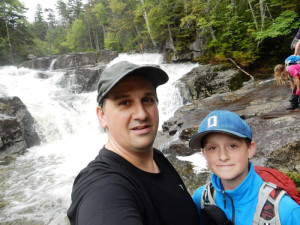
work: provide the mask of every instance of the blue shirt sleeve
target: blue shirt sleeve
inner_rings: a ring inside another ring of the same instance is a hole
[[[284,195],[279,204],[279,211],[281,224],[286,225],[300,225],[300,206],[287,195]]]

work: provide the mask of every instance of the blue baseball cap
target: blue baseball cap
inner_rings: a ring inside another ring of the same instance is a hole
[[[208,133],[217,132],[230,134],[238,137],[245,138],[252,140],[252,133],[251,129],[248,124],[235,113],[229,111],[221,110],[216,110],[208,114],[201,123],[198,129],[198,133],[194,135],[191,139],[189,143],[189,147],[195,149],[202,148],[203,140],[204,136],[208,134]]]

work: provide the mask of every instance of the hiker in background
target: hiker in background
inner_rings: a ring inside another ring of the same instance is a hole
[[[291,46],[292,44],[292,50],[293,48],[295,49],[294,54],[295,55],[296,55],[300,54],[299,50],[300,46],[300,29],[299,29],[296,35],[293,40]]]
[[[289,225],[300,225],[300,206],[290,197],[281,191],[275,201],[278,201],[280,195],[282,197],[279,203],[279,216],[276,211],[277,205],[274,204],[275,213],[273,214],[261,209],[265,207],[266,202],[259,194],[264,193],[266,197],[270,197],[269,193],[265,193],[260,190],[274,190],[274,186],[267,183],[256,173],[253,165],[249,160],[254,156],[256,149],[256,144],[252,139],[252,131],[248,124],[235,113],[228,111],[219,110],[209,113],[200,124],[197,134],[193,136],[188,145],[195,150],[200,148],[212,172],[211,183],[198,188],[193,195],[193,200],[197,206],[199,215],[205,224],[212,224],[207,216],[206,209],[214,207],[215,211],[212,213],[215,217],[219,217],[225,212],[227,219],[232,222],[220,223],[221,224],[250,225],[255,224],[274,224]],[[272,221],[268,220],[273,217]],[[270,205],[266,206],[270,209]]]
[[[274,71],[274,76],[276,80],[276,85],[280,85],[284,84],[287,79],[289,78],[290,83],[290,87],[292,92],[292,94],[290,98],[289,97],[290,105],[287,109],[287,110],[291,110],[295,109],[299,107],[300,83],[299,81],[300,75],[300,64],[297,63],[300,61],[300,56],[289,56],[285,61],[285,65],[279,64],[275,66]]]

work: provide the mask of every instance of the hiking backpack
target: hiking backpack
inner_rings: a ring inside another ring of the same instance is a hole
[[[292,55],[290,56],[285,59],[285,63],[286,71],[288,71],[288,67],[291,65],[296,64],[300,64],[300,55],[294,56],[296,55]]]
[[[282,197],[286,194],[290,195],[296,203],[300,204],[300,196],[295,185],[291,179],[283,173],[275,169],[268,168],[255,166],[255,171],[261,176],[264,181],[260,188],[259,193],[258,201],[252,222],[252,224],[257,225],[271,225],[273,224],[280,225],[279,210],[279,203]],[[227,218],[223,210],[218,207],[214,201],[215,197],[215,192],[211,182],[204,187],[201,197],[201,212],[204,224],[211,225],[225,225],[233,224]]]

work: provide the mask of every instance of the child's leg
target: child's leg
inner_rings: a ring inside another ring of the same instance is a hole
[[[300,95],[300,84],[298,75],[297,74],[294,78],[296,85],[296,90],[295,95]]]

